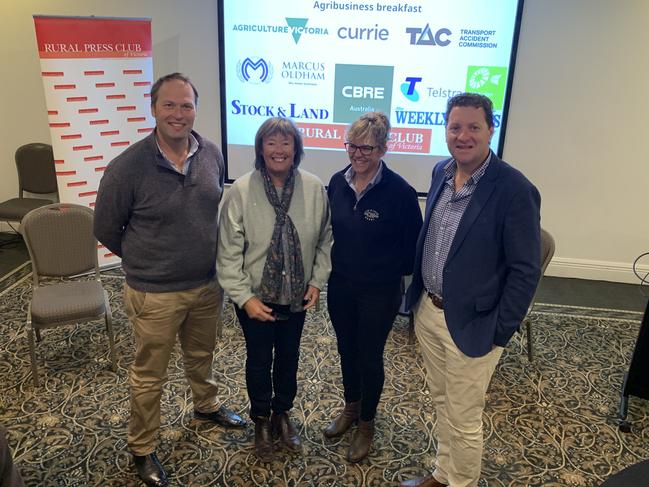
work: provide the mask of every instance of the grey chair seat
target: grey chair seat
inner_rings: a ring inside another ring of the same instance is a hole
[[[34,284],[32,300],[27,316],[27,332],[29,343],[33,380],[36,388],[39,384],[35,336],[40,339],[40,329],[77,324],[92,320],[101,319],[105,321],[112,370],[116,371],[116,359],[112,321],[112,314],[108,297],[101,284],[97,251],[97,241],[93,234],[94,211],[85,206],[75,204],[57,203],[36,208],[27,214],[21,222],[21,232],[30,254]],[[42,286],[39,279],[45,276],[56,278],[69,278],[63,281]],[[94,280],[77,280],[74,276],[94,271]]]
[[[104,292],[101,283],[96,281],[83,281],[81,282],[68,282],[50,286],[42,286],[34,289],[31,310],[32,321],[36,324],[41,323],[45,324],[62,321],[71,321],[85,319],[90,316],[100,316],[105,310]]]
[[[0,203],[0,220],[21,221],[24,216],[32,210],[42,206],[51,204],[53,202],[45,199],[31,198],[14,198]]]

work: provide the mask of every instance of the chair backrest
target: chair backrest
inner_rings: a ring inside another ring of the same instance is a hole
[[[555,243],[554,239],[551,234],[542,228],[541,231],[541,276],[543,276],[554,254],[555,250]]]
[[[56,176],[54,159],[51,145],[40,143],[29,143],[18,148],[15,153],[15,159],[19,182],[19,191],[20,197],[23,197],[23,191],[38,194],[57,193],[58,190]]]
[[[29,212],[23,219],[21,223],[21,231],[31,258],[35,284],[38,285],[38,276],[70,276],[94,270],[98,278],[97,242],[93,232],[93,221],[94,213],[92,209],[76,204],[55,203],[38,208]]]

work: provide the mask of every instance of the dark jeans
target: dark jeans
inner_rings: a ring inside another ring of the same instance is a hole
[[[361,420],[368,421],[374,418],[384,383],[384,370],[383,353],[386,341],[401,303],[401,284],[400,279],[388,283],[374,284],[360,284],[332,275],[328,284],[327,301],[330,317],[337,336],[338,350],[340,355],[345,399],[347,403],[361,400]]]
[[[288,316],[288,320],[269,322],[264,322],[249,318],[246,312],[235,306],[236,313],[242,328],[246,342],[246,380],[247,390],[251,405],[249,414],[253,420],[259,417],[269,417],[271,412],[280,413],[288,411],[292,408],[297,389],[297,371],[299,359],[299,348],[306,312],[291,313],[288,306],[268,305]]]

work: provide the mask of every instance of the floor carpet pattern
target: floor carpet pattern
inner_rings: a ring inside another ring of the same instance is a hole
[[[533,315],[535,362],[529,363],[519,336],[508,345],[490,385],[484,417],[485,447],[480,487],[567,486],[598,486],[612,474],[649,457],[649,402],[632,398],[629,418],[634,429],[629,433],[620,432],[615,421],[622,381],[630,360],[641,317],[639,313],[538,304]],[[162,425],[158,453],[175,486],[346,486],[350,487],[395,486],[402,479],[429,473],[436,448],[432,435],[435,419],[416,342],[410,344],[407,320],[399,316],[388,341],[385,354],[386,382],[377,418],[375,441],[368,459],[354,466],[344,460],[351,433],[338,440],[325,440],[320,431],[342,405],[342,390],[335,336],[325,309],[308,312],[301,348],[298,394],[292,416],[304,442],[304,453],[293,456],[283,451],[270,463],[262,463],[254,456],[252,423],[244,430],[227,430],[193,419],[190,393],[183,375],[179,349],[173,353],[162,401]],[[43,339],[37,346],[42,385],[33,387],[24,319],[31,294],[31,279],[24,272],[0,289],[0,422],[6,426],[16,462],[28,486],[134,486],[139,485],[125,441],[129,412],[128,369],[133,357],[133,337],[122,307],[123,277],[118,269],[102,274],[112,304],[118,361],[117,373],[110,371],[106,337],[101,321],[42,331]],[[222,337],[218,342],[213,369],[227,406],[247,416],[244,339],[230,303],[225,305]]]

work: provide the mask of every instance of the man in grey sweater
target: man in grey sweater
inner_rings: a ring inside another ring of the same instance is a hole
[[[198,93],[189,79],[177,72],[159,79],[151,88],[151,108],[157,127],[149,136],[131,146],[109,164],[101,181],[95,207],[95,235],[110,251],[121,257],[125,275],[124,296],[126,312],[133,327],[136,346],[135,358],[130,371],[131,407],[128,442],[139,476],[147,485],[164,486],[168,484],[167,476],[155,453],[155,437],[160,425],[160,402],[163,384],[167,381],[168,361],[178,335],[181,344],[186,376],[192,391],[195,417],[225,426],[242,427],[246,421],[219,403],[216,384],[212,377],[212,362],[216,339],[216,327],[222,307],[222,291],[214,277],[217,245],[217,210],[223,192],[224,164],[222,154],[216,146],[193,131]]]

